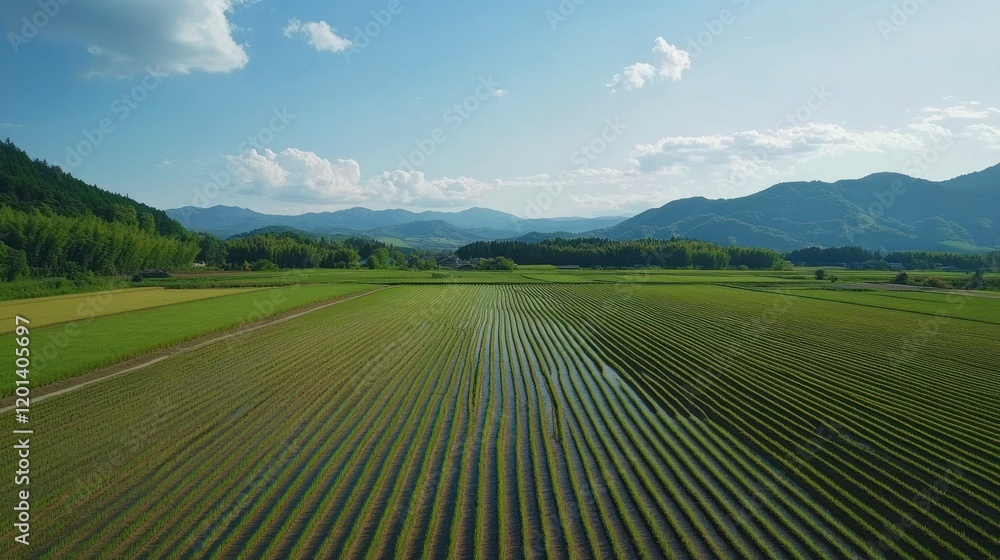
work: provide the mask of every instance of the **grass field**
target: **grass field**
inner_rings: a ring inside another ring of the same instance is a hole
[[[373,286],[344,284],[338,285],[296,286],[256,290],[236,290],[230,295],[222,295],[222,290],[211,290],[215,297],[197,300],[201,290],[164,290],[155,288],[126,296],[126,300],[149,294],[149,302],[160,306],[138,309],[139,301],[129,300],[119,306],[131,305],[137,309],[132,312],[90,317],[86,314],[66,322],[34,329],[34,317],[28,313],[38,304],[47,309],[47,304],[29,300],[7,304],[8,312],[20,314],[31,321],[31,345],[33,372],[33,383],[36,387],[149,352],[174,345],[201,335],[237,326],[315,302],[370,290]],[[0,354],[14,356],[15,341],[12,333],[0,338]],[[165,305],[155,303],[162,301],[164,293],[181,295],[191,291],[189,298],[196,300]],[[10,375],[0,380],[0,397],[13,394],[16,377]],[[114,294],[108,307],[114,307],[121,294]],[[15,322],[11,318],[4,327],[12,326]]]
[[[112,557],[377,557],[540,556],[564,557],[995,558],[1000,532],[1000,384],[1000,326],[970,321],[942,321],[930,337],[923,329],[924,314],[825,300],[711,285],[527,285],[397,286],[151,366],[140,374],[123,376],[35,404],[32,425],[45,441],[32,448],[32,557],[45,558]],[[1,531],[0,556],[22,557],[9,523]],[[14,472],[13,453],[0,454],[0,471]],[[207,305],[230,297],[180,305]]]
[[[594,270],[590,269],[560,270],[553,266],[529,265],[508,273],[460,270],[418,271],[396,270],[342,270],[324,269],[271,272],[205,273],[187,275],[164,279],[151,279],[144,282],[148,286],[195,288],[258,287],[297,284],[332,283],[413,284],[455,284],[582,283],[599,282],[622,283],[705,284],[729,283],[736,284],[795,284],[829,286],[830,280],[816,281],[814,268],[803,268],[790,271],[684,270],[658,269]],[[897,273],[890,271],[858,271],[826,269],[829,276],[836,276],[839,283],[870,282],[890,282]],[[919,281],[927,277],[936,277],[960,286],[970,279],[967,273],[938,272],[909,272],[911,279]],[[995,278],[996,274],[988,274],[986,278]]]
[[[959,294],[932,293],[909,291],[888,291],[880,290],[858,291],[821,289],[797,289],[787,292],[795,296],[910,312],[945,318],[952,318],[1000,324],[1000,299]]]
[[[781,276],[767,276],[762,273],[752,274],[672,274],[617,273],[600,276],[593,278],[598,281],[636,283],[701,284],[734,283],[758,283],[765,284],[795,282],[802,282],[802,280],[789,279]]]
[[[241,273],[203,274],[145,281],[147,285],[178,288],[247,287],[323,283],[421,284],[470,284],[573,283],[607,282],[616,283],[688,283],[696,284],[741,283],[775,284],[793,281],[810,284],[816,283],[813,277],[789,272],[742,271],[662,270],[561,270],[546,266],[524,266],[513,272],[497,272],[458,270],[423,271],[381,270],[313,270],[270,273]]]
[[[4,302],[0,302],[0,334],[14,331],[14,315],[19,315],[30,318],[32,328],[37,328],[58,323],[80,320],[148,308],[235,294],[247,291],[239,289],[169,290],[161,288],[150,287],[57,296]]]

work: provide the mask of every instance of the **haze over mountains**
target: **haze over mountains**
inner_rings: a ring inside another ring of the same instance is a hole
[[[732,199],[712,200],[700,197],[677,200],[627,219],[613,217],[524,219],[498,211],[478,207],[456,213],[397,210],[376,211],[360,208],[295,216],[271,216],[236,207],[184,208],[166,211],[187,228],[227,236],[269,226],[286,226],[313,233],[360,234],[431,248],[453,248],[472,241],[513,238],[535,241],[552,237],[604,237],[620,240],[650,237],[665,238],[676,236],[729,245],[755,246],[788,251],[814,245],[827,246],[856,245],[871,249],[894,250],[985,251],[1000,248],[1000,165],[939,183],[892,173],[878,173],[859,179],[827,183],[818,181],[781,183],[753,195]]]
[[[402,209],[374,210],[355,208],[331,212],[309,213],[295,216],[269,215],[242,208],[226,206],[215,206],[208,208],[186,207],[167,211],[168,215],[180,222],[186,228],[225,237],[271,226],[284,226],[310,233],[335,234],[360,234],[381,239],[402,241],[409,245],[427,248],[455,248],[473,241],[509,238],[533,232],[574,236],[588,231],[608,227],[621,222],[624,217],[523,219],[508,213],[482,208],[471,208],[457,213],[428,211],[417,213]]]

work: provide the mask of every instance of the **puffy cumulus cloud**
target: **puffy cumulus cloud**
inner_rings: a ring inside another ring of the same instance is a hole
[[[486,183],[467,177],[427,179],[422,171],[395,170],[377,175],[368,181],[369,189],[381,200],[426,206],[443,205],[473,201],[494,188],[492,184]]]
[[[249,59],[245,49],[233,39],[233,28],[228,18],[234,9],[253,2],[235,0],[88,0],[60,5],[60,11],[48,21],[40,35],[81,45],[93,56],[93,63],[87,71],[88,76],[128,77],[152,69],[161,74],[186,74],[192,72],[221,73],[243,68]],[[39,9],[35,2],[3,2],[0,14],[10,16],[10,21],[21,21],[22,16],[30,18]]]
[[[651,64],[639,62],[625,67],[621,74],[616,74],[609,82],[606,86],[614,89],[623,86],[627,89],[635,89],[643,87],[647,81],[656,76],[656,68]]]
[[[606,85],[614,91],[621,87],[628,89],[638,89],[657,79],[670,79],[678,82],[682,77],[684,71],[691,68],[691,58],[688,52],[668,43],[661,37],[657,37],[652,52],[654,56],[654,63],[640,62],[625,67],[622,72],[613,77]]]
[[[919,177],[926,169],[910,162],[928,154],[952,150],[973,153],[979,148],[983,161],[994,160],[1000,145],[1000,110],[969,103],[919,111],[916,117],[893,128],[854,130],[838,124],[810,123],[783,128],[696,136],[668,136],[651,143],[634,145],[629,158],[618,166],[588,167],[503,179],[428,177],[420,171],[399,169],[364,178],[355,160],[328,160],[310,152],[290,148],[277,153],[252,151],[228,158],[238,168],[232,173],[244,190],[282,200],[335,205],[341,203],[404,204],[426,208],[489,206],[527,217],[567,215],[604,215],[640,211],[679,198],[701,195],[713,198],[743,196],[780,181],[825,178],[829,180],[894,169]]]
[[[765,184],[770,181],[800,178],[804,164],[816,160],[820,163],[842,161],[848,164],[857,159],[834,159],[840,156],[862,156],[866,154],[885,154],[895,160],[917,161],[928,153],[939,153],[964,140],[963,149],[1000,149],[1000,110],[972,102],[942,107],[927,107],[908,122],[893,129],[851,130],[839,125],[823,123],[808,123],[775,130],[750,130],[733,133],[698,136],[673,136],[632,147],[630,163],[644,175],[680,174],[698,178],[706,184],[714,185],[722,197],[749,194],[748,186]],[[926,169],[914,163],[902,171],[917,176]]]
[[[1000,149],[1000,125],[990,125],[985,123],[968,126],[962,134],[966,137],[973,138],[983,143],[990,149]]]
[[[351,41],[336,34],[329,24],[324,21],[304,23],[296,17],[290,20],[283,30],[284,35],[289,38],[298,37],[306,39],[307,43],[318,51],[325,51],[339,53],[344,51],[351,47]]]
[[[426,206],[454,204],[474,200],[497,186],[466,177],[429,179],[420,171],[396,170],[380,174],[363,181],[359,164],[353,159],[327,160],[312,152],[289,148],[280,152],[251,150],[242,154],[226,156],[232,174],[241,192],[265,196],[278,200],[335,204],[345,202],[392,202]]]
[[[1000,109],[991,106],[985,107],[980,102],[972,101],[941,108],[935,107],[928,107],[923,109],[921,116],[910,125],[913,129],[947,139],[957,138],[970,140],[982,145],[988,149],[1000,149]]]
[[[226,156],[236,181],[244,192],[293,201],[359,201],[368,199],[369,193],[361,183],[359,163],[351,159],[332,162],[311,152],[289,148],[277,153],[266,148],[262,153],[254,150],[241,154]]]

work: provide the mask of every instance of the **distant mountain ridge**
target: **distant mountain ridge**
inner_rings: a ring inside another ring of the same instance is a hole
[[[780,250],[791,250],[814,245],[829,247],[851,245],[887,251],[908,250],[929,250],[971,252],[994,250],[1000,247],[1000,165],[939,183],[893,173],[878,173],[859,179],[829,183],[816,181],[782,183],[746,197],[715,200],[698,197],[678,200],[644,212],[611,227],[594,230],[585,235],[622,240],[646,237],[684,237],[723,244],[762,247]]]
[[[829,183],[819,181],[782,183],[742,198],[714,200],[698,197],[677,200],[626,219],[613,217],[524,219],[503,212],[477,207],[459,212],[412,212],[405,210],[372,210],[361,208],[296,216],[272,216],[237,207],[183,208],[165,211],[188,229],[226,236],[271,226],[287,226],[310,233],[366,235],[394,243],[426,248],[449,249],[480,240],[515,239],[534,242],[553,237],[598,237],[618,240],[681,237],[716,243],[788,251],[810,246],[830,247],[852,245],[887,251],[927,250],[965,252],[982,252],[1000,249],[1000,165],[938,183],[895,173],[876,173],[863,178]]]
[[[310,213],[295,216],[269,215],[238,207],[216,206],[208,208],[188,207],[166,210],[167,214],[189,229],[225,237],[273,226],[285,226],[311,233],[338,234],[362,234],[377,238],[398,239],[410,244],[427,248],[454,248],[473,241],[514,237],[530,232],[568,232],[578,234],[588,230],[607,227],[622,221],[624,217],[523,219],[508,213],[482,208],[472,208],[458,212],[445,212],[427,211],[418,213],[400,209],[386,210],[372,210],[358,207],[334,212]]]

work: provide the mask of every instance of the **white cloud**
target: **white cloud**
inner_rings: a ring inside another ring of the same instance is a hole
[[[372,178],[368,183],[369,188],[373,195],[384,201],[392,201],[420,205],[448,204],[475,201],[495,186],[468,177],[427,179],[422,171],[395,170],[390,172],[385,172]]]
[[[671,196],[658,191],[649,191],[647,192],[615,193],[605,193],[574,195],[569,195],[570,202],[577,207],[591,211],[599,211],[604,213],[634,210],[638,208],[644,209],[663,205]]]
[[[372,207],[402,205],[439,209],[475,206],[490,206],[528,217],[543,215],[604,215],[639,211],[683,197],[702,196],[728,198],[750,194],[779,181],[850,178],[877,171],[906,170],[905,163],[934,149],[943,138],[956,145],[954,150],[987,149],[989,161],[1000,147],[1000,112],[970,103],[921,111],[915,119],[896,127],[856,131],[840,124],[810,123],[774,130],[749,130],[732,133],[695,136],[668,136],[654,142],[633,146],[630,158],[618,166],[588,167],[503,179],[483,180],[471,177],[429,178],[421,171],[391,170],[363,179],[356,160],[327,160],[311,152],[289,148],[278,153],[267,150],[228,157],[237,170],[233,173],[243,191],[292,202],[333,205],[358,202]],[[986,115],[985,119],[968,116],[970,109]]]
[[[633,159],[643,171],[652,172],[679,165],[685,166],[702,164],[723,165],[749,160],[761,162],[786,158],[795,161],[802,161],[823,156],[831,156],[855,152],[882,153],[893,150],[915,150],[923,146],[923,140],[914,133],[903,131],[878,131],[852,132],[838,125],[815,123],[777,130],[755,131],[744,131],[729,135],[716,135],[697,137],[666,137],[655,143],[635,146],[632,153]]]
[[[277,153],[266,148],[262,153],[255,150],[227,157],[236,179],[241,185],[244,192],[288,200],[333,200],[356,201],[365,199],[365,191],[360,184],[360,168],[355,160],[338,160],[334,162],[324,159],[311,152],[290,148]]]
[[[691,58],[688,52],[669,44],[661,37],[657,37],[652,51],[654,55],[654,64],[643,62],[638,62],[624,68],[623,72],[612,77],[607,86],[614,91],[623,86],[627,89],[637,89],[659,78],[668,78],[674,81],[679,81],[682,77],[684,71],[691,68]]]
[[[968,126],[963,133],[963,136],[973,138],[987,145],[988,148],[995,149],[1000,149],[1000,126],[992,126],[984,123]]]
[[[248,3],[236,0],[130,0],[89,0],[67,4],[45,27],[39,35],[81,45],[93,56],[93,65],[86,71],[89,76],[129,77],[150,67],[164,74],[186,74],[192,72],[227,72],[243,68],[249,59],[246,50],[233,39],[233,29],[228,17],[234,9]],[[30,18],[38,8],[35,2],[3,2],[0,14],[10,16],[10,21],[20,21],[22,17]]]
[[[994,107],[990,107],[983,109],[979,108],[981,102],[969,102],[943,108],[927,107],[923,109],[924,120],[928,122],[939,122],[951,119],[986,119],[1000,117],[1000,109]]]
[[[651,64],[639,62],[626,67],[621,74],[615,75],[606,87],[616,88],[623,85],[628,89],[635,89],[643,87],[645,83],[656,75],[656,68]]]
[[[699,178],[704,184],[714,185],[722,197],[749,194],[750,185],[801,177],[801,170],[807,162],[816,162],[827,167],[838,161],[849,163],[858,158],[836,159],[843,156],[862,156],[866,154],[881,154],[875,161],[910,161],[915,157],[937,150],[943,141],[952,145],[961,139],[968,141],[963,148],[1000,149],[1000,110],[972,102],[946,107],[927,107],[910,122],[893,129],[849,130],[843,126],[825,123],[809,123],[776,130],[750,130],[727,134],[666,137],[652,143],[633,146],[630,162],[643,174],[661,174],[665,172]],[[871,171],[887,171],[888,166]]]
[[[473,200],[495,187],[467,177],[428,179],[419,171],[396,170],[382,173],[363,181],[359,164],[354,159],[327,160],[312,152],[289,148],[278,153],[266,149],[262,152],[251,150],[242,154],[226,156],[234,177],[242,192],[270,197],[279,200],[326,203],[359,202],[395,202],[414,205],[449,204]]]
[[[336,34],[329,24],[324,21],[304,23],[293,17],[282,31],[286,37],[292,38],[297,36],[306,38],[309,45],[314,47],[318,51],[325,51],[337,53],[345,51],[353,45],[351,41]]]

